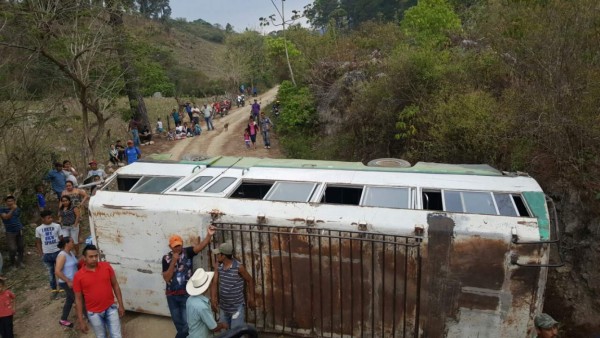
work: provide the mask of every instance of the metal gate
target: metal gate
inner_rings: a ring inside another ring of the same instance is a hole
[[[262,332],[296,336],[327,337],[417,337],[419,332],[419,314],[421,275],[420,237],[389,235],[375,233],[314,228],[232,223],[213,223],[219,230],[213,242],[213,248],[225,241],[232,241],[234,248],[234,256],[244,264],[254,280],[255,309],[246,309],[246,321]]]

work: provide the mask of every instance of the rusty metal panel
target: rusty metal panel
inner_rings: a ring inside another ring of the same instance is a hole
[[[415,337],[419,331],[420,277],[420,238],[349,231],[227,223],[214,223],[220,229],[217,242],[231,241],[234,245],[236,256],[247,268],[255,280],[255,289],[248,291],[254,293],[257,305],[256,309],[247,309],[247,319],[261,331],[302,336],[339,337]]]

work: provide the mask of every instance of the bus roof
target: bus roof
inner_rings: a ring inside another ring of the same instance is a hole
[[[360,162],[327,161],[321,160],[293,159],[279,159],[244,157],[233,157],[219,156],[200,161],[184,161],[178,162],[184,164],[193,164],[210,167],[238,168],[242,169],[254,167],[287,168],[312,169],[323,169],[342,170],[365,171],[392,172],[421,173],[444,174],[469,175],[494,176],[503,176],[502,172],[486,164],[450,164],[426,162],[418,162],[414,166],[406,168],[392,167],[377,167],[367,166]]]

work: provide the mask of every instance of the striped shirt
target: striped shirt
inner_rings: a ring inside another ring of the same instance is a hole
[[[222,310],[227,313],[235,313],[238,309],[240,304],[244,304],[244,280],[239,273],[240,262],[234,259],[232,265],[228,270],[224,269],[224,264],[219,264],[218,271],[219,276],[218,280],[219,286],[219,305]]]

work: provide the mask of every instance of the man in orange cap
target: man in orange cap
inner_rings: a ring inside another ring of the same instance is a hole
[[[184,338],[188,336],[188,327],[186,313],[186,303],[189,296],[186,290],[186,285],[193,273],[193,257],[208,245],[215,232],[215,228],[209,225],[206,236],[202,241],[198,236],[198,242],[193,246],[183,247],[183,240],[180,236],[175,234],[170,236],[169,241],[170,252],[162,257],[162,264],[163,278],[166,283],[166,297],[172,319],[177,331],[176,338]]]

